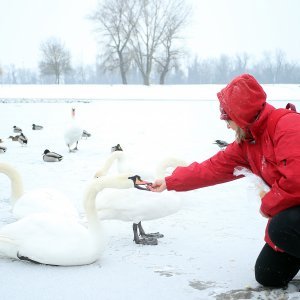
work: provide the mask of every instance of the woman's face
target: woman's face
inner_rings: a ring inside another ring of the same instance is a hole
[[[236,131],[238,127],[236,123],[234,121],[230,120],[226,120],[227,127],[228,129],[232,129],[232,130]]]

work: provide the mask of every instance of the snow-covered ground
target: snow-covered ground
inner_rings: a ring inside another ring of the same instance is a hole
[[[8,152],[0,154],[0,161],[9,163],[18,169],[22,176],[26,190],[47,186],[56,188],[66,193],[73,201],[79,211],[83,216],[83,194],[88,183],[110,153],[111,147],[119,143],[132,158],[138,172],[147,180],[154,180],[154,168],[164,157],[175,156],[190,162],[204,160],[220,150],[213,142],[217,139],[233,141],[234,135],[219,118],[219,112],[215,94],[222,86],[112,86],[0,86],[0,137]],[[258,212],[259,202],[256,192],[246,179],[180,194],[185,205],[178,213],[161,219],[144,222],[145,230],[151,232],[159,231],[165,235],[156,246],[137,245],[133,242],[132,224],[116,220],[103,222],[108,245],[97,263],[79,267],[57,267],[40,265],[0,258],[0,300],[20,299],[25,300],[65,299],[80,300],[161,299],[165,300],[210,299],[300,299],[298,282],[291,283],[287,290],[264,290],[256,282],[254,276],[254,266],[256,258],[264,244],[263,238],[266,221]],[[79,152],[69,153],[64,143],[63,135],[66,124],[70,119],[72,106],[76,108],[76,118],[92,136],[79,142]],[[266,84],[265,89],[271,104],[281,108],[288,102],[293,102],[299,109],[300,89],[298,85],[271,86]],[[10,211],[10,182],[5,175],[0,174],[0,227],[15,220]],[[22,147],[19,143],[6,139],[13,134],[12,128],[15,124],[20,127],[28,138],[28,147]],[[42,152],[48,148],[65,156],[61,162],[47,163],[42,160]],[[33,123],[45,126],[42,131],[34,131],[30,128]],[[168,192],[163,192],[164,197],[168,197]],[[141,191],[141,197],[148,193]]]

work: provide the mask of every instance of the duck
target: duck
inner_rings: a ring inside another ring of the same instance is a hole
[[[22,133],[18,136],[18,140],[17,141],[23,146],[27,145],[28,144],[28,140],[26,136]]]
[[[14,125],[13,128],[13,132],[16,133],[21,133],[22,131],[23,130],[19,127]]]
[[[88,139],[86,138],[91,137],[91,133],[87,132],[89,131],[83,130],[82,137],[83,138],[85,138]]]
[[[123,151],[123,150],[120,144],[118,144],[116,145],[111,147],[111,152],[118,151]]]
[[[7,150],[8,149],[4,146],[0,146],[0,153],[5,153]]]
[[[106,176],[100,179],[95,179],[88,185],[84,194],[84,206],[87,222],[87,228],[81,223],[71,218],[66,218],[48,213],[33,214],[23,218],[13,223],[3,226],[0,230],[0,256],[28,262],[56,266],[77,266],[91,264],[100,259],[105,248],[105,244],[100,220],[97,217],[97,212],[95,206],[95,200],[98,193],[107,188],[122,189],[129,189],[135,187],[135,176],[130,176],[126,174],[114,176]]]
[[[133,235],[133,239],[136,244],[151,245],[158,245],[158,238],[162,238],[164,235],[158,232],[154,233],[145,233],[145,232],[142,226],[142,221],[152,220],[162,218],[173,214],[177,212],[181,209],[181,199],[178,193],[170,191],[167,195],[160,193],[156,193],[150,192],[146,194],[142,195],[136,190],[124,191],[126,190],[105,190],[96,200],[96,205],[98,212],[98,217],[102,220],[119,220],[127,222],[132,222]],[[95,173],[94,177],[99,178],[106,175],[116,159],[119,165],[125,160],[125,155],[123,151],[114,151],[108,158],[102,167]],[[161,177],[166,175],[166,171],[170,168],[187,165],[186,162],[180,159],[170,157],[163,160],[158,166],[156,172],[156,177]],[[122,168],[118,171],[125,172]],[[147,190],[147,187],[142,188]]]
[[[42,130],[43,128],[43,126],[34,124],[32,124],[32,130]]]
[[[13,141],[18,141],[18,140],[20,136],[21,135],[17,135],[15,136],[9,136],[8,139],[11,139]]]
[[[57,153],[51,151],[47,149],[46,149],[43,154],[43,160],[46,162],[58,162],[62,160],[63,158],[63,156]]]
[[[219,146],[219,148],[223,149],[224,148],[228,146],[230,144],[225,141],[221,140],[215,140],[214,143],[215,144]]]
[[[75,108],[72,108],[72,118],[71,122],[65,131],[64,136],[65,142],[68,147],[69,151],[70,152],[74,152],[78,150],[78,143],[82,136],[83,132],[83,130],[81,126],[76,122],[75,117]],[[72,150],[71,148],[72,144],[73,146],[75,143],[75,146]]]
[[[10,198],[12,207],[12,212],[15,218],[19,219],[24,217],[30,214],[35,213],[49,212],[77,219],[78,217],[78,213],[70,199],[57,189],[51,188],[38,188],[31,190],[25,192],[24,190],[22,177],[18,170],[10,164],[1,162],[0,165],[0,173],[7,175],[11,182],[11,194]]]

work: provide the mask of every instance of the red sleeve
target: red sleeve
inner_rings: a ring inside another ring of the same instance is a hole
[[[261,211],[265,214],[271,217],[275,215],[279,212],[290,207],[296,206],[300,206],[300,114],[289,114],[284,116],[278,121],[273,141],[274,145],[274,151],[276,158],[277,168],[279,176],[272,186],[270,191],[262,198]]]
[[[228,146],[224,151],[220,151],[215,155],[209,159],[201,163],[195,162],[186,167],[177,167],[172,174],[172,175],[165,178],[168,191],[169,190],[182,191],[186,191],[222,183],[230,181],[239,178],[233,175],[234,168],[238,166],[249,168],[247,161],[244,157],[241,145],[235,142]]]

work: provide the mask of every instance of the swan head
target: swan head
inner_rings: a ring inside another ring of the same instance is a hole
[[[101,178],[97,178],[93,179],[90,185],[87,189],[88,192],[93,191],[97,193],[106,188],[125,189],[131,188],[135,188],[144,190],[148,190],[148,188],[147,187],[152,183],[142,180],[140,176],[138,175],[131,176],[130,174],[122,173],[124,174],[102,176]]]

